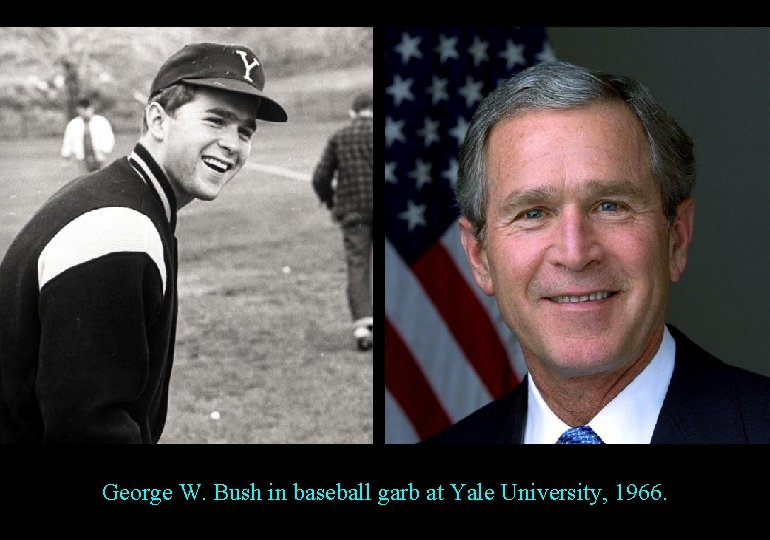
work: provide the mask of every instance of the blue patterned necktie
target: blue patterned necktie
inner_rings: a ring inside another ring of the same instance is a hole
[[[604,444],[604,442],[593,430],[590,426],[585,425],[571,428],[564,432],[557,441],[556,444]]]

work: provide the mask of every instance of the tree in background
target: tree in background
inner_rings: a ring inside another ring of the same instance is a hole
[[[147,97],[146,92],[160,60],[166,58],[187,43],[198,41],[239,42],[251,46],[261,59],[270,64],[270,74],[274,77],[334,67],[344,67],[372,62],[373,28],[346,27],[82,27],[0,27],[0,41],[3,45],[0,55],[0,123],[5,129],[4,136],[27,136],[29,123],[36,123],[49,129],[62,129],[65,122],[76,114],[75,105],[78,98],[85,95],[96,99],[101,106],[119,124],[133,125]]]

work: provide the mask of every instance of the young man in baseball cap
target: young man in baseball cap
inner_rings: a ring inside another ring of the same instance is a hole
[[[52,196],[17,235],[0,266],[0,442],[15,443],[74,442],[157,443],[165,425],[170,374],[173,360],[177,309],[177,256],[175,232],[177,211],[194,199],[213,200],[247,161],[257,121],[283,122],[288,119],[284,108],[264,93],[265,76],[261,62],[249,47],[198,42],[186,46],[165,61],[152,82],[149,101],[145,109],[141,136],[130,155],[119,159],[97,172],[75,179]]]

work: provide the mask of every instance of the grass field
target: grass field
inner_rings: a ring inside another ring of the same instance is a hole
[[[373,443],[373,381],[372,354],[356,351],[345,295],[345,271],[341,234],[326,210],[318,205],[309,182],[296,176],[309,176],[328,135],[341,121],[278,125],[261,124],[255,138],[250,161],[214,202],[191,202],[178,216],[177,234],[179,245],[179,314],[175,362],[172,376],[168,420],[160,443]],[[59,139],[0,142],[0,257],[29,216],[59,187],[74,175],[75,167],[58,159]],[[126,154],[136,141],[136,135],[120,136],[114,157]],[[264,172],[265,166],[286,169],[286,173]],[[219,420],[211,418],[212,411],[219,411]]]

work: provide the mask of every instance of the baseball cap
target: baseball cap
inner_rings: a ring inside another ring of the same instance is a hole
[[[287,114],[281,105],[263,93],[265,78],[262,64],[251,49],[245,46],[213,43],[192,43],[185,46],[166,60],[159,69],[152,83],[150,92],[151,96],[174,84],[182,82],[195,86],[209,87],[244,94],[259,96],[260,104],[257,111],[257,118],[273,122],[287,122]]]

